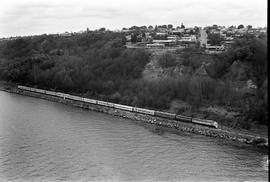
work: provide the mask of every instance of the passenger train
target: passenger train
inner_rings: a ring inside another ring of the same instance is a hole
[[[68,94],[65,94],[60,92],[56,92],[40,89],[33,88],[19,85],[18,88],[20,90],[30,91],[33,92],[40,93],[53,96],[58,97],[65,99],[68,99],[82,102],[87,103],[99,105],[117,109],[145,114],[153,116],[156,116],[168,119],[171,119],[185,122],[197,124],[206,126],[211,127],[218,128],[218,124],[217,122],[212,120],[208,120],[190,117],[165,112],[157,111],[141,108],[124,105],[108,102],[97,100],[85,98]]]

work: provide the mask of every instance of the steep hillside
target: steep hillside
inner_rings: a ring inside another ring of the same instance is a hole
[[[187,49],[171,52],[165,50],[158,52],[153,52],[150,61],[143,72],[143,79],[152,84],[158,85],[159,89],[154,91],[164,93],[161,98],[167,98],[167,105],[163,109],[187,115],[194,115],[200,117],[218,120],[226,126],[235,127],[254,128],[253,124],[266,124],[268,120],[267,84],[266,66],[266,47],[265,40],[257,39],[250,40],[238,40],[232,49],[224,53],[217,55],[206,55],[201,50],[191,49]]]

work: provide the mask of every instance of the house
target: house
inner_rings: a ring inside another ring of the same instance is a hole
[[[244,36],[244,34],[242,33],[236,33],[232,36],[235,37],[239,38]]]
[[[231,41],[235,38],[231,37],[225,37],[223,38],[227,41]]]
[[[72,33],[66,32],[64,33],[58,34],[63,37],[68,37],[72,36]]]
[[[155,39],[166,39],[166,37],[168,34],[164,32],[156,32],[155,36],[154,34],[153,37]]]
[[[186,35],[186,34],[178,40],[179,44],[184,47],[196,47],[197,40],[195,35]]]
[[[229,48],[233,45],[234,41],[233,40],[230,40],[226,41],[222,41],[222,45],[226,48]]]
[[[129,41],[127,42],[131,41],[131,35],[127,35],[126,37],[125,35],[126,41]]]
[[[169,40],[176,40],[174,41],[178,40],[179,37],[176,35],[171,35],[166,38]]]
[[[186,33],[183,37],[181,37],[179,41],[182,42],[196,42],[197,40],[195,35],[191,35],[191,36],[188,35],[187,37]]]
[[[124,28],[120,31],[126,33],[127,33],[131,31],[132,30],[126,29],[128,28]]]
[[[221,52],[225,51],[225,47],[223,45],[219,46],[212,46],[208,44],[206,44],[206,51],[205,49],[206,53],[212,54],[223,53]]]
[[[247,33],[252,34],[254,33],[254,30],[251,29],[247,31]]]
[[[220,33],[220,36],[224,38],[226,37],[226,34],[222,33]]]
[[[240,30],[239,28],[237,32],[240,34],[243,34],[247,32],[247,28],[241,28]]]
[[[153,44],[146,44],[146,48],[165,48],[165,44],[155,43]]]
[[[220,34],[220,31],[216,29],[212,29],[210,32],[210,33],[215,34]]]
[[[167,46],[171,46],[176,45],[176,41],[174,40],[153,40],[153,43],[162,44],[166,45]]]
[[[156,32],[156,35],[159,36],[166,36],[169,35],[165,32]]]
[[[267,32],[267,28],[263,28],[258,31],[261,33],[266,33]]]
[[[145,33],[145,38],[152,38],[151,34],[148,32]]]
[[[174,30],[170,33],[173,35],[181,35],[181,33],[184,33],[182,31],[178,30]]]

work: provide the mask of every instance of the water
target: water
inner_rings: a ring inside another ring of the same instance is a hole
[[[130,120],[119,118],[104,114],[88,111],[82,109],[34,98],[0,92],[0,181],[119,181],[268,181],[268,155],[263,152],[243,144],[237,144],[222,140],[187,133],[175,134],[161,130],[157,130],[139,125]]]

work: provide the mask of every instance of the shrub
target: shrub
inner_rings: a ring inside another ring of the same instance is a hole
[[[158,60],[158,63],[160,67],[164,68],[175,67],[177,63],[176,60],[175,56],[174,55],[169,53],[167,53],[163,54]]]

